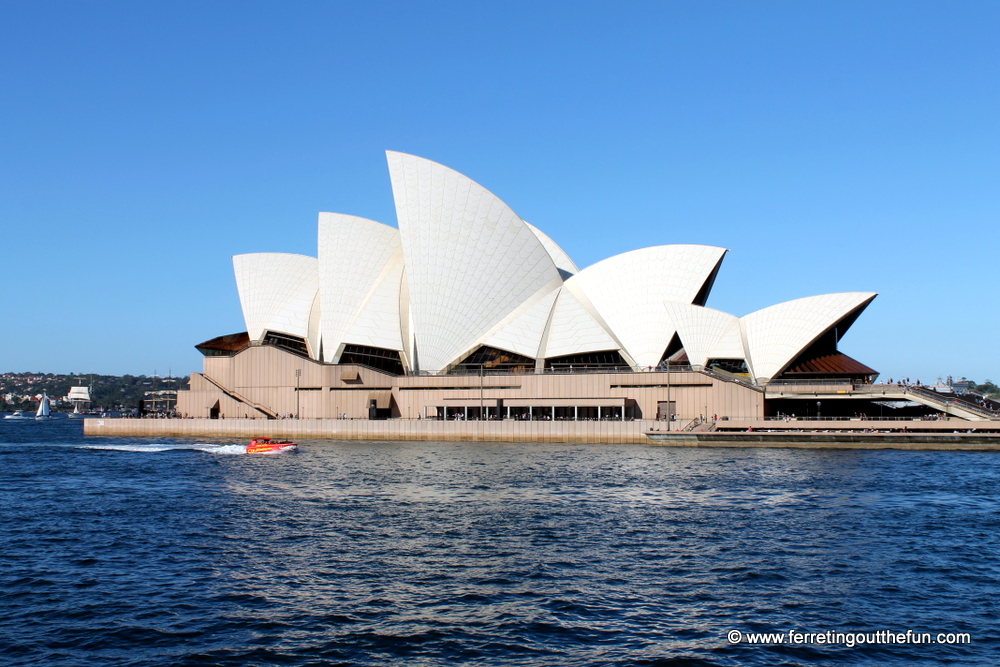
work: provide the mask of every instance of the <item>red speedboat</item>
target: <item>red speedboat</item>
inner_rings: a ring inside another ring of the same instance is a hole
[[[289,441],[281,440],[273,440],[269,438],[261,437],[252,439],[246,450],[246,454],[258,454],[277,453],[285,451],[289,451],[297,449],[298,445]]]

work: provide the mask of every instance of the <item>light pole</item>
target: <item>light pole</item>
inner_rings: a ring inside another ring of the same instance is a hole
[[[299,420],[299,397],[300,393],[299,389],[301,373],[301,369],[295,369],[296,387],[296,411],[295,418]]]
[[[480,412],[479,419],[482,421],[484,418],[483,410],[484,408],[484,391],[483,386],[484,370],[484,366],[481,362],[480,367],[480,387]]]
[[[817,401],[816,403],[817,409],[817,420],[821,419],[821,401]]]

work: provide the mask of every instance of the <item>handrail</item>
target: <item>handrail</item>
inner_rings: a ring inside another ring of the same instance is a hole
[[[920,387],[910,386],[905,388],[911,393],[955,407],[960,407],[981,416],[996,417],[997,413],[994,411],[964,400],[957,396],[949,399],[936,392]]]
[[[735,383],[762,393],[764,388],[731,374],[712,369],[704,368],[697,372],[727,382]]]
[[[853,393],[882,394],[897,394],[918,396],[943,406],[963,409],[981,416],[993,418],[997,417],[998,413],[961,398],[956,395],[945,395],[923,386],[900,384],[885,384],[873,385],[853,385]]]
[[[354,361],[345,363],[335,364],[336,366],[340,367],[357,366],[384,375],[392,377],[401,377],[403,376],[366,364]]]
[[[692,431],[704,422],[703,416],[698,418],[694,419],[687,425],[681,431]]]
[[[502,369],[477,369],[461,370],[453,369],[445,372],[424,370],[406,373],[408,376],[431,377],[463,376],[518,375],[539,375],[543,374],[560,375],[587,374],[599,373],[608,374],[643,373],[660,373],[699,372],[694,370],[689,366],[671,366],[669,371],[665,368],[654,367],[650,371],[645,367],[639,368],[623,365],[608,367],[598,367],[576,366],[572,368],[536,368],[528,366]]]
[[[255,402],[233,390],[227,388],[217,381],[206,374],[202,373],[200,375],[214,385],[224,393],[234,399],[242,403],[246,404],[263,413],[272,419],[277,419],[277,414],[266,406]]]
[[[793,386],[834,385],[850,385],[855,384],[850,378],[843,379],[817,379],[813,380],[799,379],[788,379],[772,380],[767,382],[765,386]]]

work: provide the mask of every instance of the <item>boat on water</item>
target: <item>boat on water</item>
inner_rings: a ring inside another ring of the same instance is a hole
[[[265,454],[296,450],[298,445],[289,441],[281,440],[273,440],[269,438],[259,437],[251,440],[246,449],[246,454]]]
[[[66,399],[73,403],[74,407],[74,411],[67,416],[70,418],[82,418],[86,416],[85,412],[80,410],[82,405],[91,401],[90,387],[84,386],[71,387]]]
[[[3,419],[28,419],[22,411],[18,410],[9,415],[5,415]]]
[[[45,391],[39,403],[39,406],[36,412],[35,419],[38,420],[51,418],[50,400]]]

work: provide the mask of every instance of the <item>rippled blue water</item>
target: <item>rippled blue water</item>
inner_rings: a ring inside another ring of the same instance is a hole
[[[165,441],[83,438],[78,421],[0,422],[0,543],[4,552],[0,575],[0,662],[21,665],[810,665],[992,665],[997,663],[1000,574],[998,454],[967,452],[677,449],[625,446],[308,441],[297,454],[238,456],[232,442]],[[973,643],[953,646],[730,646],[725,633],[730,631],[893,631],[969,632]]]

